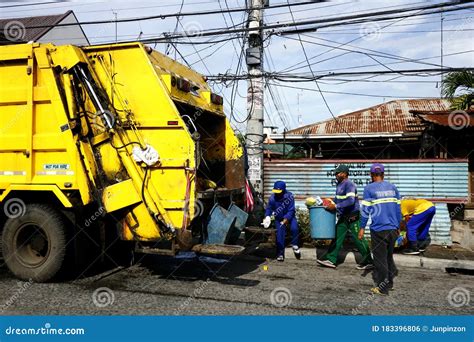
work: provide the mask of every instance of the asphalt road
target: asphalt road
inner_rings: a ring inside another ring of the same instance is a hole
[[[368,290],[372,285],[371,273],[356,270],[353,264],[342,264],[335,270],[318,267],[313,259],[296,260],[289,255],[284,263],[254,257],[250,257],[223,262],[214,259],[196,258],[175,260],[164,257],[148,257],[132,267],[112,270],[79,279],[56,283],[37,283],[21,282],[12,277],[5,267],[0,267],[0,309],[3,315],[205,315],[322,315],[330,314],[391,315],[435,315],[474,314],[473,301],[470,297],[474,289],[473,276],[448,274],[439,271],[399,267],[399,275],[396,279],[395,289],[388,297],[372,296]]]

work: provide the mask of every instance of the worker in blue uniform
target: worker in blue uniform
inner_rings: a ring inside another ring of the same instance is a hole
[[[286,229],[289,225],[292,237],[291,242],[294,254],[297,259],[301,259],[301,252],[299,248],[299,232],[298,223],[295,214],[296,213],[294,197],[292,193],[286,190],[286,183],[283,181],[274,182],[273,193],[270,197],[265,212],[265,217],[262,223],[265,229],[271,225],[271,215],[273,214],[275,218],[276,234],[277,260],[283,262],[285,257],[285,245]]]
[[[359,234],[359,238],[362,239],[364,235],[364,230],[367,225],[370,216],[371,222],[370,227],[372,252],[373,254],[375,287],[370,290],[375,294],[387,295],[393,287],[393,281],[397,271],[393,257],[393,252],[399,229],[401,220],[400,197],[398,189],[392,184],[384,180],[385,171],[384,164],[376,163],[371,166],[370,170],[372,182],[364,188],[363,200],[361,203],[361,218]]]

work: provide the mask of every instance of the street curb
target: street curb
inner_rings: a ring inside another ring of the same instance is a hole
[[[429,258],[419,255],[412,255],[394,254],[394,260],[396,265],[406,267],[421,268],[445,271],[448,268],[457,269],[474,270],[474,261],[468,260],[453,260],[445,259]],[[316,260],[316,248],[300,248],[304,259],[311,259]],[[349,251],[345,257],[343,263],[356,264],[355,256],[353,252]],[[292,255],[292,248],[286,248],[286,255]]]

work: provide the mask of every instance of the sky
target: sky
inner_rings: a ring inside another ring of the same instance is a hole
[[[311,70],[315,73],[366,71],[397,69],[437,68],[441,63],[441,47],[443,51],[443,66],[448,67],[474,67],[474,9],[465,10],[387,21],[332,27],[300,35],[305,51],[312,65]],[[276,126],[279,132],[320,121],[396,99],[440,97],[440,76],[409,76],[396,74],[369,78],[360,76],[350,78],[357,81],[347,82],[348,77],[340,77],[336,80],[322,79],[317,84],[313,81],[295,83],[268,81],[264,97],[265,115],[265,125]],[[14,18],[37,15],[58,14],[73,10],[79,21],[111,20],[110,24],[84,25],[83,29],[92,44],[115,42],[115,16],[119,19],[183,12],[190,12],[245,7],[245,0],[219,0],[109,1],[80,1],[49,3],[44,0],[37,2],[4,2],[0,5],[0,18]],[[213,75],[236,72],[241,46],[241,40],[223,40],[219,37],[213,37],[221,42],[205,45],[177,44],[177,50],[164,43],[150,44],[157,50],[183,62],[183,58],[197,71],[205,75]],[[181,17],[178,24],[175,17],[117,24],[118,41],[160,36],[164,32],[191,32],[239,25],[245,21],[245,12]],[[441,1],[333,1],[291,7],[295,21],[351,15],[374,11],[390,10],[436,3]],[[297,35],[285,36],[271,35],[265,39],[264,71],[271,72],[311,73]],[[235,128],[244,132],[246,115],[247,107],[247,81],[241,80],[235,86],[234,105],[230,106],[233,83],[210,83],[214,91],[224,96],[226,114],[230,117]],[[287,7],[264,10],[264,23],[269,24],[291,22],[292,16]],[[400,57],[413,60],[434,65],[400,61]],[[288,0],[270,0],[270,5],[283,4]],[[31,3],[36,5],[15,7],[1,7],[10,5]],[[443,21],[443,44],[441,44],[441,21]],[[318,84],[327,103],[317,89]],[[245,64],[242,73],[247,72]],[[182,42],[190,42],[186,37]]]

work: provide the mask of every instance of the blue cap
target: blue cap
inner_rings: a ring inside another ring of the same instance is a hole
[[[272,192],[277,194],[281,193],[286,190],[286,183],[283,181],[276,181],[274,184],[274,186]]]
[[[371,165],[370,172],[372,173],[384,173],[384,165],[380,163],[375,163]]]

